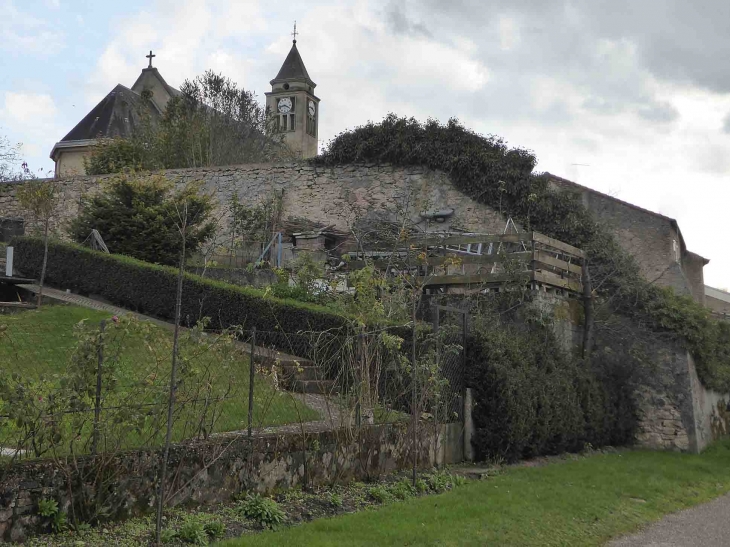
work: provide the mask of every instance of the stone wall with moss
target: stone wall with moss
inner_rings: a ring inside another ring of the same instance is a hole
[[[287,164],[257,164],[210,168],[171,170],[164,172],[167,177],[180,183],[202,180],[206,191],[215,197],[221,209],[219,213],[225,213],[225,206],[235,191],[243,203],[254,205],[275,194],[282,196],[283,217],[302,217],[346,230],[356,216],[375,217],[392,210],[398,204],[410,203],[408,215],[426,229],[426,223],[419,216],[420,211],[454,209],[454,214],[444,223],[432,222],[432,229],[445,230],[455,228],[492,233],[502,232],[506,219],[496,211],[471,199],[455,188],[446,174],[423,167],[398,167],[369,164],[342,166],[331,168],[315,167],[303,162]],[[67,225],[77,214],[83,197],[99,190],[108,175],[64,178],[58,181],[60,197],[53,228],[63,237]],[[0,184],[0,217],[28,217],[17,201],[17,184]]]
[[[406,434],[406,426],[397,424],[364,427],[359,432],[344,429],[299,433],[255,435],[252,441],[244,435],[220,435],[206,441],[193,441],[172,445],[170,452],[166,489],[170,505],[215,503],[222,502],[243,491],[267,492],[303,485],[329,484],[354,480],[366,480],[383,474],[410,467],[412,463],[411,436]],[[90,457],[57,461],[43,460],[4,465],[0,482],[0,541],[19,542],[38,529],[42,520],[38,513],[38,502],[42,499],[56,499],[61,511],[71,512],[71,502],[80,503],[83,492],[91,493],[102,484],[106,496],[101,502],[108,510],[110,518],[115,519],[150,513],[154,506],[157,476],[162,450],[125,452],[113,456],[102,465]],[[448,424],[438,428],[424,423],[419,434],[418,457],[421,468],[462,461],[461,424]]]

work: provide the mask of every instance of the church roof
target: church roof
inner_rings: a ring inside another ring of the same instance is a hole
[[[83,118],[60,142],[87,140],[91,139],[120,137],[124,138],[131,137],[135,129],[141,125],[143,114],[149,114],[154,119],[159,119],[160,113],[151,101],[145,99],[125,86],[119,84]]]
[[[296,40],[294,40],[292,47],[275,79],[272,80],[272,84],[279,81],[300,80],[305,80],[313,86],[315,85],[310,78],[296,45]]]

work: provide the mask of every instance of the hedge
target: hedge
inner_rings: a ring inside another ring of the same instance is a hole
[[[468,344],[467,381],[473,390],[476,403],[473,411],[474,427],[473,443],[479,460],[492,459],[511,461],[543,455],[582,450],[587,446],[624,445],[633,442],[637,421],[630,383],[633,371],[626,362],[595,358],[592,366],[574,359],[559,348],[551,334],[543,328],[528,330],[514,326],[500,325],[470,337]]]
[[[281,350],[304,357],[309,348],[300,349],[307,344],[308,337],[292,334],[308,331],[344,331],[349,323],[348,318],[316,305],[267,297],[261,292],[250,288],[231,285],[186,273],[183,286],[182,316],[184,325],[194,324],[199,318],[210,317],[212,329],[221,329],[238,326],[248,329],[256,327],[259,339]],[[50,242],[46,280],[47,284],[85,294],[98,295],[123,308],[167,320],[174,319],[178,271],[174,268],[147,263],[124,256],[101,253],[78,245],[58,242]],[[14,239],[16,266],[26,275],[39,278],[43,257],[43,241],[35,238],[23,237]]]

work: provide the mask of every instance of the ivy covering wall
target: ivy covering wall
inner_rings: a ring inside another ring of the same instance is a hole
[[[528,229],[533,229],[585,250],[590,258],[589,269],[598,298],[608,305],[612,311],[633,319],[658,333],[669,334],[681,342],[694,355],[699,376],[707,388],[730,392],[730,324],[718,322],[710,318],[708,311],[688,297],[676,295],[673,291],[650,284],[640,275],[638,266],[631,256],[623,250],[610,232],[599,225],[582,205],[575,193],[552,191],[547,177],[534,171],[537,161],[534,152],[521,148],[509,148],[503,139],[493,135],[483,136],[467,129],[453,119],[444,124],[431,120],[423,124],[414,119],[389,115],[380,123],[371,123],[343,133],[331,141],[323,153],[312,161],[321,167],[358,162],[385,163],[402,166],[421,165],[447,173],[457,188],[473,199],[489,206],[512,218]]]

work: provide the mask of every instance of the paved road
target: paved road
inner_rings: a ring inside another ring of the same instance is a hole
[[[711,502],[670,515],[634,535],[614,540],[607,545],[609,547],[730,547],[730,495],[726,495]]]

